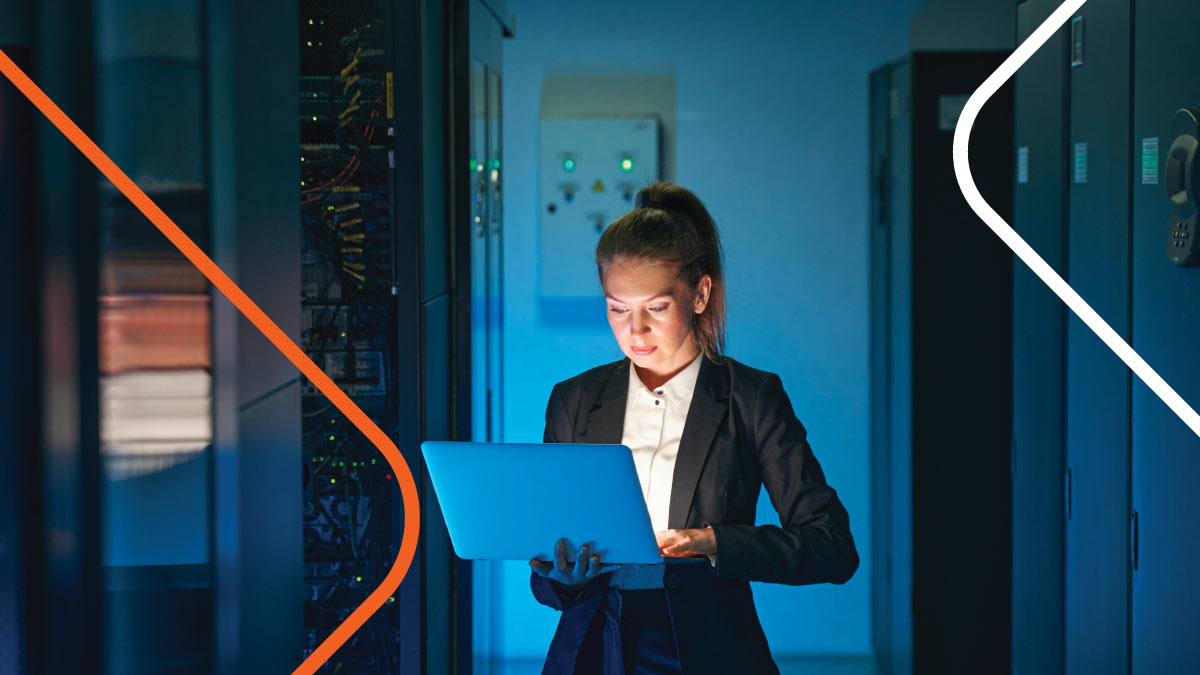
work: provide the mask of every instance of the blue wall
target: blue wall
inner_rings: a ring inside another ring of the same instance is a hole
[[[674,178],[704,199],[722,231],[727,254],[730,301],[728,354],[750,365],[779,373],[827,476],[848,509],[863,565],[846,586],[790,587],[754,584],[757,605],[774,654],[865,654],[870,652],[868,403],[867,74],[871,68],[905,53],[918,0],[827,3],[762,2],[736,9],[733,3],[712,1],[592,3],[510,0],[518,33],[504,44],[505,270],[505,441],[541,441],[546,399],[554,382],[621,356],[600,309],[593,324],[570,325],[543,315],[536,298],[538,262],[536,172],[539,99],[546,72],[675,72],[678,87]],[[527,564],[493,565],[489,643],[496,658],[543,658],[558,614],[537,604],[529,593]],[[779,522],[764,493],[759,512],[761,522]]]

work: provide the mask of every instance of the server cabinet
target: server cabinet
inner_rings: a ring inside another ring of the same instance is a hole
[[[1065,661],[1067,673],[1122,673],[1128,671],[1129,369],[1073,312],[1067,326],[1066,435],[1066,474]],[[1088,3],[1071,23],[1069,161],[1069,284],[1124,338],[1129,339],[1129,181],[1130,3],[1126,0],[1098,0]]]
[[[457,650],[460,635],[456,594],[470,591],[456,586],[455,565],[445,527],[419,451],[420,441],[454,439],[463,407],[456,363],[467,336],[456,318],[461,269],[454,264],[456,251],[467,244],[453,221],[466,197],[456,192],[450,153],[457,145],[454,48],[465,37],[456,23],[457,6],[424,0],[400,2],[331,2],[307,0],[301,3],[300,188],[297,192],[301,219],[305,349],[398,446],[413,477],[421,507],[421,527],[416,554],[399,589],[325,665],[329,673],[460,672]],[[315,390],[304,390],[306,653],[311,652],[380,583],[396,559],[407,518],[393,474],[370,443]]]
[[[884,602],[892,604],[875,628],[883,648],[881,668],[886,673],[1008,672],[1010,660],[1010,486],[1012,253],[970,210],[958,189],[950,158],[953,128],[966,97],[1001,63],[1003,53],[917,53],[902,62],[884,67],[890,72],[886,106],[875,101],[872,112],[889,114],[888,167],[881,226],[891,230],[886,236],[872,233],[872,331],[882,333],[888,348],[873,347],[873,486],[888,485],[884,536],[876,536],[875,563],[885,568]],[[975,179],[985,197],[1006,220],[1012,212],[1012,92],[1007,86],[991,100],[976,123],[971,144]]]
[[[1014,259],[1013,286],[1012,583],[1012,672],[1027,675],[1062,673],[1063,667],[1064,456],[1063,451],[1065,307],[1059,298],[1024,264]],[[1066,173],[1067,57],[1067,28],[1056,32],[1014,75],[1014,135],[1016,167],[1014,179],[1013,228],[1058,274],[1065,276]],[[1055,0],[1026,0],[1017,6],[1017,44],[1022,42],[1059,6]]]
[[[9,469],[0,474],[0,549],[6,552],[0,559],[0,672],[16,673],[25,671],[34,659],[29,638],[41,628],[28,626],[37,614],[37,603],[28,597],[38,574],[40,554],[35,543],[40,528],[28,507],[41,492],[37,487],[36,457],[27,450],[38,446],[37,406],[30,390],[38,380],[36,368],[37,328],[22,321],[8,321],[0,325],[0,372],[7,374],[0,383],[0,422],[8,432],[8,442],[0,447],[0,461]],[[33,221],[33,203],[25,197],[33,190],[33,159],[34,111],[11,83],[0,81],[0,229],[9,245],[0,248],[0,299],[16,318],[37,316],[36,263],[28,253],[36,250],[33,228],[20,226]],[[28,73],[30,65],[28,16],[13,17],[0,35],[0,49]]]
[[[892,88],[892,68],[885,67],[871,72],[869,82],[870,120],[870,283],[870,404],[872,412],[870,432],[872,474],[871,479],[872,601],[872,641],[877,661],[887,666],[885,672],[902,672],[895,663],[911,661],[911,653],[906,646],[911,637],[894,635],[894,631],[901,630],[901,620],[907,616],[905,597],[897,592],[892,583],[894,558],[908,537],[894,539],[893,528],[902,525],[893,508],[891,463],[894,451],[891,441],[892,374],[891,369],[891,237],[896,228],[891,200],[893,175],[889,103],[889,93]]]
[[[470,339],[459,342],[463,358],[462,376],[469,378],[470,391],[463,401],[464,411],[469,411],[457,428],[461,438],[494,442],[503,441],[503,256],[504,244],[502,188],[503,165],[502,120],[503,69],[502,40],[513,35],[512,20],[502,0],[466,0],[461,9],[464,38],[458,62],[461,122],[458,135],[462,140],[452,159],[454,179],[466,198],[460,202],[456,225],[465,235],[460,261],[469,268],[469,283],[464,285],[462,324]],[[491,601],[501,573],[498,562],[456,560],[455,577],[460,596],[459,672],[489,673],[492,644]]]
[[[1196,5],[1188,1],[1135,2],[1134,17],[1133,171],[1132,184],[1132,346],[1195,409],[1200,403],[1200,354],[1180,346],[1200,330],[1200,315],[1181,308],[1194,291],[1200,291],[1200,269],[1175,265],[1167,256],[1172,213],[1179,215],[1190,206],[1182,202],[1174,213],[1166,194],[1180,190],[1181,177],[1174,173],[1188,157],[1177,150],[1172,160],[1172,122],[1178,109],[1200,106],[1200,80],[1193,65],[1200,51],[1194,35]],[[1200,505],[1200,439],[1136,377],[1132,386],[1132,571],[1132,670],[1137,673],[1176,673],[1200,671],[1200,645],[1194,632],[1200,623],[1196,569],[1200,566],[1200,544],[1191,535]],[[1187,167],[1188,180],[1195,181],[1197,167]]]

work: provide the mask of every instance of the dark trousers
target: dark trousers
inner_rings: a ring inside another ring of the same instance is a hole
[[[626,675],[679,675],[681,671],[677,653],[673,627],[664,589],[618,591],[620,598],[619,618],[622,650]]]

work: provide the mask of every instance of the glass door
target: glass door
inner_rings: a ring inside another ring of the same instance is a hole
[[[104,591],[104,665],[106,672],[212,672],[212,572],[209,537],[212,406],[209,285],[202,275],[107,179],[97,173],[100,248],[99,315],[102,558]],[[175,0],[150,6],[125,0],[102,0],[95,4],[95,41],[97,53],[97,143],[203,250],[209,248],[206,170],[204,77],[200,2],[196,0]]]

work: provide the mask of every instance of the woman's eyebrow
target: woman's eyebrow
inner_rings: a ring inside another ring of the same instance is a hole
[[[674,289],[668,288],[648,298],[649,301],[663,297],[674,297]],[[605,291],[605,297],[621,303],[625,304],[625,301],[612,295]]]

